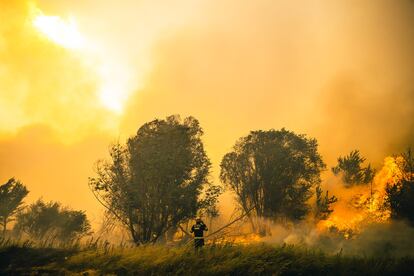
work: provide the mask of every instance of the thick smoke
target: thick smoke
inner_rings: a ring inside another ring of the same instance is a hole
[[[131,99],[129,108],[124,118],[123,129],[132,133],[137,125],[152,118],[177,113],[197,116],[205,129],[207,148],[214,162],[217,175],[220,158],[231,148],[236,139],[254,129],[286,128],[318,138],[323,156],[329,165],[335,162],[337,156],[353,149],[361,149],[374,164],[379,165],[384,157],[403,150],[412,143],[414,110],[412,73],[414,69],[414,59],[412,50],[414,46],[414,4],[408,1],[319,1],[313,4],[302,1],[262,1],[256,2],[224,1],[207,1],[199,18],[193,22],[160,39],[153,51],[154,61],[153,68],[143,88]]]
[[[284,222],[260,219],[256,221],[271,234],[261,238],[256,235],[249,236],[241,242],[262,242],[281,245],[286,244],[321,250],[330,254],[339,254],[373,256],[392,256],[396,257],[414,255],[414,243],[412,239],[414,228],[408,222],[392,219],[390,207],[386,203],[386,185],[395,185],[402,176],[398,163],[400,157],[388,157],[384,160],[382,168],[378,170],[371,184],[351,186],[345,186],[340,176],[333,176],[324,182],[325,189],[329,189],[330,195],[335,194],[339,199],[332,207],[333,212],[325,219],[319,220],[314,217],[313,211],[303,220],[299,222]],[[251,229],[248,220],[236,229],[242,229],[242,233],[250,233]],[[314,205],[314,198],[309,203]]]
[[[199,119],[205,131],[206,149],[213,162],[213,176],[218,183],[219,162],[238,138],[255,129],[286,128],[318,139],[321,152],[328,166],[333,165],[337,157],[358,148],[378,168],[384,157],[402,151],[414,142],[414,78],[414,3],[407,0],[358,0],[342,1],[322,0],[309,2],[296,0],[231,1],[178,1],[168,5],[163,1],[100,1],[39,0],[36,5],[47,13],[64,16],[73,15],[86,35],[108,48],[108,57],[125,61],[135,77],[137,91],[132,91],[122,114],[116,118],[96,101],[97,79],[78,57],[39,37],[30,26],[28,1],[1,1],[0,16],[3,20],[0,29],[0,127],[3,149],[0,155],[0,176],[3,181],[12,176],[22,179],[36,196],[56,185],[56,179],[47,176],[58,160],[65,160],[65,166],[59,167],[66,180],[61,182],[62,189],[53,193],[57,200],[67,199],[68,204],[76,201],[64,193],[74,186],[86,193],[87,177],[91,175],[94,160],[104,157],[104,152],[111,141],[129,136],[144,122],[171,114],[192,115]],[[43,137],[55,137],[50,144],[29,143],[33,134],[26,129],[37,129],[39,124],[52,132],[41,131]],[[33,165],[28,161],[19,169],[21,160],[42,160],[42,165]],[[223,200],[223,213],[230,213],[234,206]],[[79,150],[78,154],[67,154],[75,148]],[[82,150],[91,154],[84,158]],[[63,154],[58,158],[54,158],[56,152]],[[90,142],[97,138],[101,139],[99,143]],[[84,162],[79,170],[79,159]]]
[[[401,221],[382,224],[372,224],[363,229],[359,234],[352,238],[346,238],[334,231],[321,232],[311,224],[307,223],[297,224],[293,227],[288,227],[276,224],[272,228],[272,236],[267,237],[259,240],[266,243],[282,245],[284,244],[289,245],[301,246],[318,250],[331,254],[337,254],[384,257],[387,256],[399,257],[406,256],[414,256],[414,242],[412,238],[414,234],[414,228]]]

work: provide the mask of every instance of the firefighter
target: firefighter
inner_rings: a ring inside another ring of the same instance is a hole
[[[194,233],[194,242],[195,248],[196,250],[204,246],[204,236],[203,238],[204,231],[208,231],[208,229],[207,227],[201,219],[201,218],[197,217],[196,222],[192,227],[190,232],[193,233]]]

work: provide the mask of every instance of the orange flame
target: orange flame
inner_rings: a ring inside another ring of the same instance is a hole
[[[385,157],[383,166],[379,172],[375,175],[371,185],[362,186],[358,186],[351,188],[342,187],[338,193],[339,201],[333,207],[334,211],[327,220],[322,221],[318,223],[318,231],[325,231],[331,229],[335,229],[343,234],[345,238],[351,238],[353,233],[358,233],[363,226],[372,223],[385,223],[389,221],[391,213],[389,208],[385,205],[386,195],[386,189],[387,185],[395,185],[402,176],[402,173],[398,165],[400,157]]]

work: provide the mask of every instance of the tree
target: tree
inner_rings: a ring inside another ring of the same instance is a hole
[[[222,158],[220,178],[236,195],[237,201],[242,209],[247,213],[253,206],[257,216],[274,219],[279,218],[294,220],[301,220],[309,211],[308,199],[312,196],[311,187],[320,183],[320,173],[325,166],[317,150],[317,141],[284,129],[279,130],[259,131],[252,131],[248,136],[240,138],[232,150]]]
[[[14,230],[17,234],[26,234],[30,237],[38,240],[52,243],[56,241],[67,242],[71,242],[84,236],[90,233],[91,227],[86,215],[83,211],[72,210],[67,208],[63,208],[59,202],[45,202],[40,199],[38,201],[30,205],[28,208],[17,215],[17,221]]]
[[[17,181],[13,178],[11,178],[4,184],[0,186],[0,224],[3,228],[3,236],[5,235],[8,223],[14,220],[15,214],[20,210],[23,203],[23,199],[26,197],[29,192],[25,186],[21,182]]]
[[[323,192],[321,187],[319,186],[321,185],[317,185],[316,188],[316,203],[315,218],[317,219],[324,220],[328,218],[329,216],[333,211],[331,208],[332,204],[338,201],[338,199],[334,196],[329,196],[329,192],[327,190],[324,196],[322,196]]]
[[[212,225],[213,219],[219,217],[220,213],[217,205],[218,203],[219,196],[223,193],[224,189],[221,186],[217,185],[209,185],[206,190],[205,193],[205,197],[203,201],[203,205],[200,210],[199,213],[200,216],[206,216],[209,220],[209,226],[210,232],[212,229]]]
[[[141,126],[136,135],[128,139],[126,146],[116,144],[110,149],[111,161],[99,161],[97,168],[97,177],[90,178],[89,185],[95,196],[99,201],[129,232],[134,243],[138,245],[157,241],[162,236],[171,228],[175,228],[181,223],[193,218],[201,209],[209,207],[215,201],[210,198],[216,196],[215,192],[202,198],[202,191],[212,185],[208,182],[208,176],[211,164],[206,154],[201,138],[203,132],[197,120],[192,117],[187,117],[182,123],[178,116],[171,116],[163,120],[154,120]]]
[[[336,175],[341,175],[343,181],[346,187],[350,187],[354,185],[362,185],[370,183],[372,181],[375,174],[375,170],[371,166],[369,163],[367,167],[362,167],[362,164],[365,162],[366,158],[362,157],[357,149],[353,151],[351,151],[349,155],[343,157],[339,157],[337,166],[332,167],[332,172]]]
[[[394,219],[401,219],[409,221],[410,223],[414,225],[414,157],[410,149],[406,152],[395,158],[397,163],[399,171],[401,175],[394,184],[389,183],[386,188],[386,205],[390,208],[391,212],[391,217]]]

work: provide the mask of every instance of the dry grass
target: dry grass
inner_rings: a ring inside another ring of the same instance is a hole
[[[216,246],[207,246],[199,252],[194,252],[193,248],[187,247],[143,246],[134,248],[105,246],[105,243],[97,244],[82,248],[71,247],[65,248],[45,248],[32,246],[28,244],[7,244],[3,242],[0,249],[0,274],[19,274],[66,275],[70,274],[89,275],[113,274],[120,275],[280,275],[414,275],[414,260],[410,258],[378,258],[335,255],[327,255],[321,252],[298,247],[288,246],[277,247],[263,244],[249,245],[236,245],[228,244]]]

